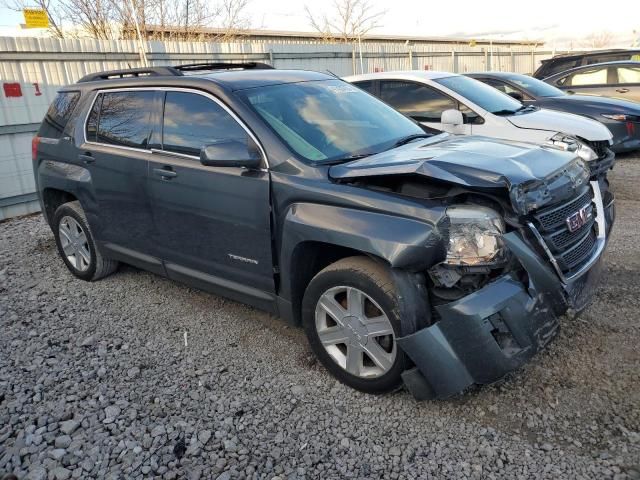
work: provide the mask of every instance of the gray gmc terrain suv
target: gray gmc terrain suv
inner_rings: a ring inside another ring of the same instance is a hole
[[[120,261],[258,307],[303,327],[316,355],[327,369],[342,382],[366,392],[385,392],[404,384],[416,398],[445,398],[474,385],[491,383],[523,364],[556,335],[559,317],[569,309],[579,311],[589,303],[600,275],[602,256],[613,220],[613,198],[597,165],[587,165],[566,147],[528,145],[475,137],[427,134],[414,122],[358,88],[329,75],[315,72],[276,70],[252,63],[232,65],[208,64],[107,72],[90,75],[60,90],[33,142],[34,171],[43,212],[53,231],[61,257],[74,276],[91,281],[111,274]]]

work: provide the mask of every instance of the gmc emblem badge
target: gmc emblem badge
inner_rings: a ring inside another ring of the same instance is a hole
[[[586,224],[590,217],[590,209],[588,204],[576,212],[571,215],[566,219],[566,223],[570,232],[572,233],[576,231]]]

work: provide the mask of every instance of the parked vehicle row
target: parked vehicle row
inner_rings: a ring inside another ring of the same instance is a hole
[[[33,167],[43,214],[50,225],[62,260],[75,276],[91,282],[116,271],[119,261],[256,306],[304,327],[311,346],[323,365],[340,381],[366,392],[386,392],[404,383],[416,398],[446,398],[477,384],[490,384],[523,364],[557,335],[560,316],[569,309],[580,311],[591,301],[602,272],[602,257],[614,219],[614,200],[594,148],[559,135],[564,127],[556,112],[542,113],[465,76],[429,78],[446,89],[443,112],[423,126],[351,84],[324,73],[268,69],[259,63],[199,65],[105,72],[89,76],[60,90],[33,142]],[[441,120],[463,131],[504,120],[506,129],[527,131],[543,141],[537,144],[429,131]],[[576,117],[588,142],[609,142],[600,124]],[[460,114],[469,82],[484,86],[490,102],[479,99]],[[388,100],[407,98],[393,83]],[[411,112],[432,115],[431,107],[416,104]],[[382,95],[382,81],[373,92]]]
[[[640,49],[609,49],[607,50],[597,50],[558,55],[546,60],[542,60],[541,65],[533,74],[533,78],[543,79],[559,73],[580,67],[609,62],[626,61],[640,61]]]
[[[640,103],[593,95],[569,94],[553,86],[535,78],[520,74],[500,72],[480,72],[467,75],[491,86],[509,95],[527,105],[581,115],[599,121],[609,129],[613,137],[613,142],[611,148],[614,152],[622,152],[640,149]]]
[[[596,64],[573,68],[542,79],[547,83],[572,94],[577,93],[593,95],[598,95],[640,102],[640,62],[622,61]]]
[[[577,153],[591,168],[595,174],[606,172],[613,164],[614,156],[609,147],[612,136],[609,130],[599,122],[579,116],[523,104],[491,87],[469,77],[449,73],[429,71],[407,71],[402,72],[376,73],[347,77],[347,80],[377,96],[396,109],[435,131],[444,131],[455,134],[480,135],[495,138],[536,143],[548,143],[568,149],[575,145]]]

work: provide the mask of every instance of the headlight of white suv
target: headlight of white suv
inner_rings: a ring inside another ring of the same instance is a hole
[[[578,155],[577,156],[586,162],[589,162],[598,159],[598,156],[594,150],[584,143],[574,137],[560,133],[558,133],[551,137],[547,142],[548,145],[567,151],[574,152]]]
[[[446,212],[450,222],[446,264],[461,266],[478,266],[494,264],[503,258],[504,248],[502,237],[505,230],[504,222],[499,213],[487,207],[467,205],[457,205],[448,208]]]

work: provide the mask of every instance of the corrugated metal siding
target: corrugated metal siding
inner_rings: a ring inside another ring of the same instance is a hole
[[[0,79],[2,83],[19,83],[23,95],[10,99],[0,90],[0,219],[37,210],[37,204],[31,200],[35,188],[31,165],[30,140],[59,88],[93,72],[142,66],[136,41],[106,41],[90,39],[16,38],[0,37]],[[509,45],[473,47],[443,43],[406,45],[389,42],[363,42],[361,46],[349,43],[329,43],[284,40],[275,43],[259,40],[248,42],[214,43],[196,43],[151,41],[146,43],[147,59],[151,65],[164,65],[210,61],[260,61],[272,63],[277,68],[305,69],[332,72],[339,76],[363,72],[415,69],[425,69],[464,72],[485,70],[490,67],[499,70],[512,70],[529,74],[540,60],[550,56],[550,52],[538,52],[532,56],[530,47],[523,45]],[[22,206],[14,202],[25,202]]]

